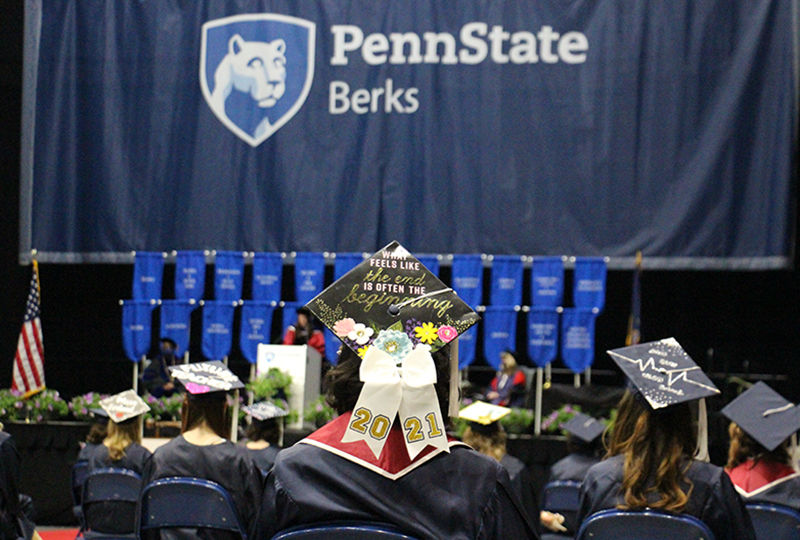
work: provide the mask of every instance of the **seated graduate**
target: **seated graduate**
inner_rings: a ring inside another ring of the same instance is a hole
[[[494,377],[487,392],[486,397],[492,404],[509,407],[520,407],[524,406],[526,386],[526,377],[524,371],[519,367],[513,352],[507,350],[500,353],[501,361],[501,368]]]
[[[128,390],[100,401],[100,405],[110,420],[108,425],[107,434],[102,443],[93,447],[88,454],[89,470],[108,467],[123,468],[132,470],[138,474],[142,474],[145,463],[152,453],[141,445],[142,415],[150,409],[147,405],[133,390]]]
[[[746,500],[776,503],[800,510],[800,475],[794,469],[788,448],[790,436],[800,429],[800,410],[763,382],[758,382],[722,409],[722,414],[732,421],[729,428],[730,440],[729,455],[726,470],[739,492]]]
[[[567,432],[567,447],[568,455],[554,463],[550,469],[548,482],[567,480],[582,482],[589,468],[599,462],[602,449],[602,437],[605,427],[602,422],[583,413],[577,413],[567,422],[560,427]]]
[[[77,457],[77,461],[88,460],[95,447],[102,444],[108,433],[107,424],[108,426],[108,417],[105,411],[101,409],[93,409],[89,412],[94,416],[94,421],[91,426],[84,442],[79,443],[81,446]]]
[[[142,377],[142,381],[143,385],[148,392],[155,397],[170,396],[174,393],[179,391],[179,389],[169,372],[169,367],[183,363],[182,360],[177,354],[177,345],[175,341],[167,337],[160,338],[160,346],[159,355],[152,359],[143,372]]]
[[[248,536],[252,536],[259,502],[261,498],[261,475],[244,448],[229,441],[231,424],[226,391],[244,388],[243,383],[221,361],[199,362],[170,367],[171,375],[186,389],[182,411],[182,434],[157,449],[146,464],[143,476],[143,486],[157,479],[174,476],[199,478],[214,481],[227,490],[236,507],[242,524],[248,528]],[[164,531],[161,536],[195,538],[210,534],[209,538],[227,538],[221,531]]]
[[[606,459],[589,469],[582,485],[578,518],[579,522],[596,512],[606,509],[651,509],[694,516],[706,524],[717,539],[755,539],[751,521],[742,501],[724,470],[707,462],[707,449],[704,398],[720,392],[673,338],[657,341],[614,350],[608,352],[635,388],[627,391],[621,400]],[[689,403],[699,399],[700,436]]]
[[[507,435],[499,420],[510,413],[511,409],[478,401],[469,405],[460,411],[458,416],[470,422],[463,434],[462,441],[477,451],[498,461],[508,472],[512,487],[532,523],[536,526],[536,521],[532,518],[538,515],[538,507],[529,471],[524,462],[506,452]]]
[[[32,539],[41,539],[32,520],[33,512],[33,504],[30,497],[19,493],[21,469],[20,457],[13,439],[9,433],[2,431],[2,424],[0,424],[0,538],[15,539],[19,538]]]
[[[307,345],[316,349],[323,358],[325,355],[325,339],[322,331],[314,327],[314,319],[311,311],[304,306],[297,309],[297,317],[295,325],[291,325],[286,328],[282,341],[283,345]]]
[[[277,405],[268,401],[262,401],[242,409],[250,416],[251,421],[246,430],[246,439],[244,446],[255,464],[264,475],[272,468],[278,453],[281,449],[279,445],[282,431],[282,419],[289,413]]]
[[[364,521],[388,523],[415,538],[538,538],[512,488],[507,472],[497,461],[472,450],[465,444],[447,439],[445,421],[457,412],[457,369],[457,358],[450,358],[449,343],[478,320],[478,316],[449,289],[395,241],[352,270],[310,302],[309,307],[347,345],[341,348],[338,365],[327,373],[328,402],[341,415],[295,445],[280,452],[266,480],[257,538],[268,538],[279,531],[294,526],[334,521]]]

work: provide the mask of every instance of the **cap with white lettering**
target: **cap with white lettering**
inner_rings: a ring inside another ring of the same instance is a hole
[[[149,407],[137,394],[134,390],[130,389],[104,399],[98,403],[103,410],[113,422],[119,423],[137,416],[149,411]]]
[[[202,395],[217,392],[239,389],[244,387],[243,382],[220,361],[208,361],[206,362],[192,363],[169,366],[171,376],[179,381],[190,395]]]
[[[606,351],[621,369],[630,382],[654,410],[685,402],[692,401],[720,393],[717,388],[674,338],[667,338],[662,340]]]
[[[261,401],[252,405],[243,407],[243,411],[248,414],[254,419],[259,421],[263,421],[275,418],[280,418],[288,415],[288,411],[269,401]]]
[[[759,381],[723,408],[721,412],[729,419],[737,424],[750,436],[769,451],[773,450],[794,433],[800,429],[800,409],[784,398],[765,383]]]

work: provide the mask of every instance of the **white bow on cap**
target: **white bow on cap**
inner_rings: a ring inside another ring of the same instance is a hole
[[[367,350],[360,367],[360,379],[364,384],[341,442],[364,440],[377,458],[380,454],[387,439],[394,417],[398,415],[409,457],[413,460],[428,444],[449,452],[444,422],[434,386],[437,380],[435,366],[428,346],[420,344],[402,360],[402,367],[398,369],[392,356],[374,346]]]

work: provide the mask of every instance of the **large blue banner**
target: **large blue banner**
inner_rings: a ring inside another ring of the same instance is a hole
[[[203,303],[202,320],[202,353],[209,360],[221,360],[230,354],[232,342],[234,311],[239,302],[225,300],[208,300]]]
[[[527,320],[528,328],[527,336],[528,342],[528,354],[532,361],[539,367],[543,367],[555,359],[558,351],[559,321],[559,312],[553,308],[534,308],[529,311]]]
[[[481,303],[482,299],[483,277],[483,264],[481,255],[477,254],[469,254],[465,255],[453,255],[451,279],[452,287],[463,301],[473,308]]]
[[[148,300],[127,300],[122,302],[122,326],[123,346],[127,356],[131,361],[136,362],[140,361],[142,357],[146,355],[150,347],[152,319],[152,313],[155,303]]]
[[[357,253],[336,253],[334,261],[334,272],[333,279],[337,280],[355,267],[364,260],[363,254],[359,252]]]
[[[282,280],[283,260],[282,253],[268,253],[260,252],[254,254],[253,259],[252,288],[252,299],[261,301],[272,302],[276,302],[280,301]]]
[[[302,252],[296,254],[294,266],[295,274],[295,287],[296,301],[301,304],[305,304],[323,291],[325,261],[323,253]]]
[[[491,272],[490,304],[495,305],[513,306],[522,304],[523,274],[523,263],[520,256],[509,255],[511,256],[494,256],[492,263]]]
[[[562,359],[568,368],[574,373],[582,373],[593,364],[595,349],[594,345],[595,339],[595,324],[596,314],[593,309],[579,308],[565,308],[562,313],[561,324],[561,353]]]
[[[474,325],[463,333],[458,336],[458,355],[459,370],[465,369],[474,362],[476,355],[478,325]]]
[[[190,339],[191,323],[191,312],[196,308],[197,304],[191,300],[162,300],[160,308],[160,332],[159,339],[166,337],[172,339],[177,345],[176,355],[181,356],[188,348]]]
[[[204,251],[179,251],[176,255],[175,282],[175,299],[188,299],[199,300],[203,298],[205,282],[206,258]]]
[[[433,274],[438,277],[440,269],[440,261],[437,255],[419,255],[415,257],[422,263],[422,265],[426,268]]]
[[[275,306],[275,302],[259,301],[244,301],[241,310],[241,317],[240,338],[239,343],[242,353],[249,363],[254,364],[257,362],[257,348],[259,343],[271,344],[271,327]]]
[[[487,363],[495,369],[499,369],[501,364],[500,353],[506,350],[515,351],[516,335],[517,313],[513,306],[486,306],[486,310],[483,316],[484,357]]]
[[[229,301],[238,301],[242,296],[243,279],[244,269],[244,257],[242,252],[232,251],[217,251],[215,258],[215,290],[214,288],[215,299]]]
[[[548,308],[555,308],[563,305],[564,271],[564,265],[561,257],[534,257],[531,273],[531,287],[532,305],[536,307]]]
[[[134,259],[134,274],[132,288],[132,295],[133,299],[141,300],[160,299],[162,294],[162,286],[164,257],[162,252],[136,252]]]
[[[588,257],[584,258],[578,257],[575,262],[573,280],[573,301],[575,307],[586,308],[596,308],[602,312],[605,302],[607,270],[607,266],[605,260],[599,257]]]
[[[131,250],[203,249],[262,251],[373,251],[397,238],[412,252],[608,256],[632,266],[632,255],[641,248],[651,268],[777,268],[791,265],[793,240],[792,157],[796,119],[796,0],[673,0],[668,2],[604,0],[481,0],[406,2],[363,0],[198,0],[190,2],[116,2],[109,0],[26,0],[20,257],[26,261],[35,247],[40,261],[115,261]]]

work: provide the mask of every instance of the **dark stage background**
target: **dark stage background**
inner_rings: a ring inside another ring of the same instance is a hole
[[[642,277],[642,334],[645,341],[674,335],[706,371],[719,374],[764,374],[789,400],[800,401],[798,350],[800,343],[800,308],[798,304],[798,272],[785,270],[764,272],[645,271]],[[59,390],[66,397],[91,390],[106,392],[121,391],[130,385],[130,364],[125,358],[121,341],[121,311],[117,300],[131,297],[132,265],[73,265],[41,264],[40,269],[47,387]],[[0,298],[0,387],[10,386],[13,357],[24,310],[30,267],[18,264],[19,178],[23,3],[13,1],[0,4],[0,119],[0,163],[3,209],[0,214],[2,294]],[[631,271],[609,271],[606,309],[597,322],[595,381],[614,384],[620,381],[603,351],[623,344],[630,305]],[[248,367],[236,350],[231,359],[232,367],[244,376]],[[192,355],[199,359],[199,324],[193,327]],[[167,267],[165,283],[171,278]]]

